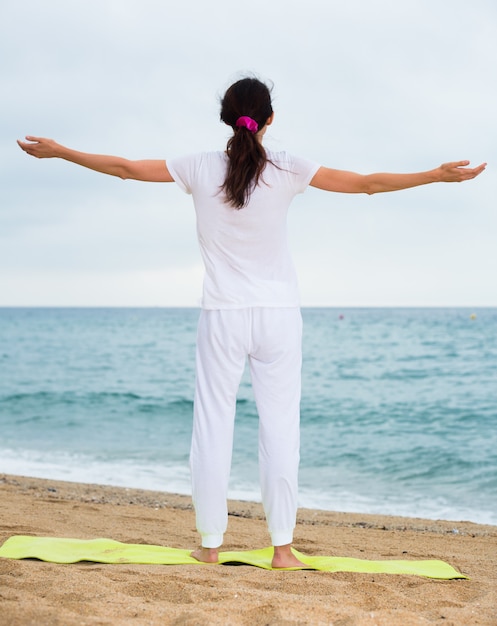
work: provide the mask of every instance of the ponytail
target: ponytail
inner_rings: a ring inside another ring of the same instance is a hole
[[[268,119],[273,112],[269,88],[259,80],[251,78],[245,78],[232,85],[227,91],[221,102],[221,120],[232,127],[233,133],[227,144],[228,166],[226,177],[222,187],[228,203],[235,208],[239,209],[245,207],[253,190],[257,185],[267,162],[266,153],[256,133],[266,125]]]

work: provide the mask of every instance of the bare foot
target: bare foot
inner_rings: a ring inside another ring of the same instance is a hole
[[[275,568],[304,567],[308,567],[304,563],[299,560],[293,553],[291,549],[291,543],[283,546],[274,546],[274,555],[272,561],[272,567]]]
[[[218,548],[208,548],[202,547],[191,552],[191,556],[200,562],[211,563],[218,563]]]

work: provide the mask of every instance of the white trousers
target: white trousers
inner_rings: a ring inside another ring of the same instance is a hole
[[[291,544],[296,521],[300,435],[300,412],[302,345],[302,318],[299,308],[254,308],[237,310],[201,310],[198,328],[196,364],[196,383],[193,430],[190,460],[193,502],[195,507],[197,529],[201,536],[203,547],[216,548],[222,544],[228,521],[227,496],[231,465],[237,390],[248,358],[253,390],[259,416],[259,465],[262,501],[272,542],[274,546]]]

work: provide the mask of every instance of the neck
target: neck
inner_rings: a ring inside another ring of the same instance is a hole
[[[264,143],[263,142],[263,139],[267,129],[267,125],[265,125],[261,130],[256,133],[256,137],[260,144]]]

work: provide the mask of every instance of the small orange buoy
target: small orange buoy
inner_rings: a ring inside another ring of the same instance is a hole
[[[471,321],[472,320],[476,320],[477,319],[477,315],[474,313],[473,312],[470,316]]]

